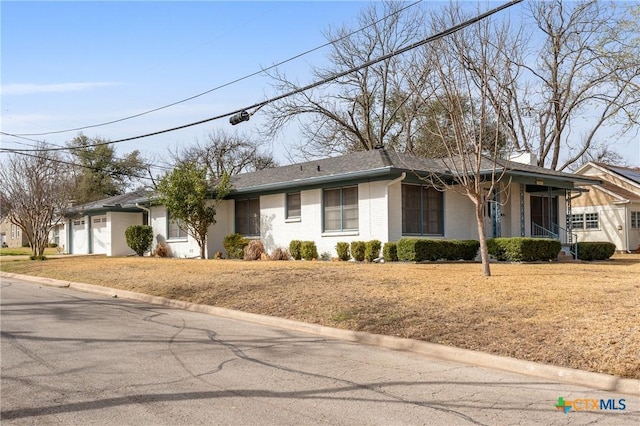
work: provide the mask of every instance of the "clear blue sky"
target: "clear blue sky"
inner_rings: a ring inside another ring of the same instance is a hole
[[[247,2],[243,1],[225,2],[214,1],[180,2],[147,1],[131,2],[58,2],[2,1],[0,5],[2,40],[2,131],[10,133],[39,133],[97,124],[153,109],[199,93],[241,77],[325,43],[324,29],[344,25],[355,28],[357,14],[369,4],[364,1]],[[87,136],[115,140],[186,124],[251,105],[274,94],[266,77],[256,76],[182,104],[138,118],[107,126],[84,130]],[[148,157],[155,156],[157,161],[167,160],[169,149],[191,145],[217,127],[254,136],[263,117],[258,113],[248,122],[234,128],[224,119],[188,129],[116,145],[119,156],[136,148]],[[310,64],[321,65],[328,50],[324,49],[290,63],[283,67],[289,77],[301,83],[311,83]],[[265,147],[273,150],[280,162],[286,162],[287,141],[298,136],[292,130],[276,141],[265,141]],[[640,162],[638,141],[629,140],[616,146],[635,166]],[[61,145],[73,138],[78,132],[29,137]],[[24,148],[28,141],[2,136],[1,143],[4,148]]]

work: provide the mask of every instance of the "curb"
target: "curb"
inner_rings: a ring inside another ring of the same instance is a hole
[[[13,278],[34,282],[53,287],[62,288],[114,297],[121,297],[138,301],[238,320],[314,334],[339,340],[382,347],[389,349],[410,352],[439,359],[526,375],[549,380],[601,390],[633,395],[640,395],[640,380],[622,378],[615,376],[550,365],[437,344],[411,339],[340,329],[309,323],[211,306],[175,300],[162,297],[88,284],[9,273],[0,272],[0,277]]]

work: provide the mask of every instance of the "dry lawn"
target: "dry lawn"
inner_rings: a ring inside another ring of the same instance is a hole
[[[612,261],[584,263],[492,264],[492,277],[482,277],[479,264],[459,263],[408,264],[358,264],[347,262],[291,262],[84,257],[52,259],[44,262],[22,261],[3,261],[1,270],[102,285],[183,300],[348,329],[399,336],[534,361],[633,378],[640,379],[640,255],[618,255]]]

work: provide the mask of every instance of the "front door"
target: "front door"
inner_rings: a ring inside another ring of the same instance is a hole
[[[558,196],[537,195],[533,194],[530,196],[531,202],[531,214],[532,228],[532,235],[540,235],[540,230],[535,225],[553,233],[558,233]]]

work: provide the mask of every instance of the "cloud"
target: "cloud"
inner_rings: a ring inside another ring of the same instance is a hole
[[[117,85],[119,83],[105,82],[76,82],[74,83],[40,84],[24,83],[26,84],[9,84],[2,87],[0,91],[1,95],[24,95],[31,94],[54,93],[59,93],[85,91],[107,86]]]

